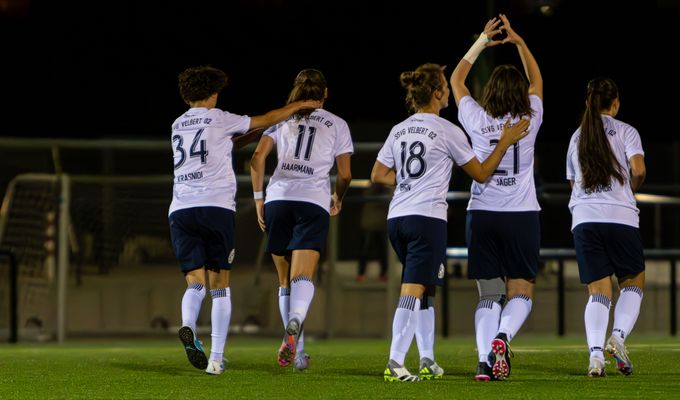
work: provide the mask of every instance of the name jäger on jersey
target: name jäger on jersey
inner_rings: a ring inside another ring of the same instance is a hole
[[[397,184],[388,214],[388,219],[408,215],[421,215],[446,220],[448,205],[446,201],[453,162],[463,166],[475,156],[470,147],[463,131],[449,121],[434,114],[417,113],[393,127],[388,138],[378,154],[377,160],[384,165],[395,169]]]

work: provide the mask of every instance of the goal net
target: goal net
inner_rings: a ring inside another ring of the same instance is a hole
[[[67,301],[87,302],[104,296],[100,294],[76,297],[86,276],[109,276],[123,264],[135,266],[152,263],[175,264],[169,239],[167,212],[173,181],[166,176],[137,176],[133,177],[32,174],[16,176],[7,188],[0,215],[0,248],[14,253],[18,266],[18,322],[20,338],[43,340],[57,339],[63,341],[68,330],[87,328],[77,316],[66,316]],[[7,262],[0,259],[0,315],[9,316],[9,268],[4,266]],[[9,318],[0,318],[0,331],[9,332]],[[102,322],[103,328],[111,328]],[[67,299],[69,290],[71,299]]]

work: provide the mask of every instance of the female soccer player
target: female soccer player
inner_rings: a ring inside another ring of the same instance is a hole
[[[174,175],[173,198],[169,210],[170,233],[174,252],[179,261],[188,286],[182,300],[182,326],[178,332],[189,360],[194,367],[205,370],[209,374],[220,375],[224,370],[223,355],[231,313],[229,274],[234,256],[234,221],[236,182],[232,166],[231,152],[235,135],[276,124],[302,109],[316,108],[321,104],[317,101],[295,102],[260,116],[249,117],[237,115],[215,108],[218,95],[227,83],[227,76],[223,71],[209,66],[187,68],[179,76],[179,89],[181,97],[191,108],[173,122],[171,140],[174,153]],[[208,360],[196,335],[196,323],[206,291],[206,269],[209,277],[210,291],[213,300],[211,316],[212,332],[211,352]]]
[[[569,206],[572,216],[572,228],[581,282],[587,285],[590,296],[585,309],[585,325],[587,342],[590,352],[589,377],[605,377],[603,348],[616,359],[619,371],[625,375],[633,373],[633,367],[624,344],[626,337],[630,334],[638,317],[643,294],[645,264],[639,226],[639,213],[634,195],[643,182],[646,174],[643,151],[639,134],[635,128],[615,118],[620,106],[618,90],[614,82],[606,77],[590,80],[587,87],[586,106],[580,126],[572,136],[567,155],[567,179],[571,182],[572,190]],[[612,273],[617,276],[620,293],[614,312],[614,321],[612,333],[605,346],[605,336],[608,325],[612,291]]]
[[[371,181],[396,187],[390,204],[387,223],[389,239],[403,266],[400,298],[393,320],[393,333],[389,359],[384,374],[384,381],[418,381],[419,377],[410,373],[403,363],[418,325],[423,295],[437,285],[440,266],[445,260],[447,229],[447,204],[446,199],[453,163],[460,165],[472,178],[480,182],[485,182],[497,167],[505,151],[513,144],[526,135],[529,122],[524,120],[511,127],[501,122],[503,132],[492,154],[481,165],[472,151],[463,132],[455,125],[439,116],[440,110],[448,106],[450,91],[443,71],[445,67],[435,64],[423,64],[414,71],[401,73],[401,86],[407,90],[406,103],[412,115],[402,122],[394,126],[379,153],[371,174]],[[421,359],[421,375],[424,368],[428,378],[442,377],[443,371],[434,361],[433,359]],[[432,343],[435,329],[431,329]]]
[[[266,130],[259,142],[251,161],[251,176],[259,227],[268,234],[267,252],[271,254],[278,272],[279,284],[279,306],[286,333],[278,354],[278,364],[284,368],[294,361],[296,370],[307,369],[309,357],[303,352],[302,328],[314,294],[313,278],[317,268],[321,252],[325,248],[330,216],[338,215],[342,207],[342,201],[351,181],[350,158],[353,151],[353,144],[347,123],[341,118],[326,110],[320,108],[310,113],[299,113],[284,122]],[[316,100],[321,102],[321,108],[328,94],[326,80],[320,71],[306,68],[297,75],[288,99],[291,104],[299,100]],[[275,145],[277,153],[277,166],[266,189],[266,200],[263,191],[265,160]],[[337,170],[335,190],[331,197],[329,173],[335,163]]]
[[[486,159],[496,145],[502,122],[508,119],[518,122],[521,118],[532,117],[527,137],[513,145],[512,151],[505,153],[499,167],[488,182],[472,182],[466,228],[468,251],[468,274],[470,279],[476,279],[480,297],[475,316],[475,327],[479,359],[475,380],[506,379],[510,375],[509,344],[530,313],[539,257],[540,239],[539,208],[533,176],[534,145],[543,115],[542,93],[543,83],[538,65],[523,39],[513,30],[507,17],[501,13],[500,19],[494,18],[488,21],[482,33],[451,74],[451,82],[454,98],[459,109],[458,118],[471,139],[473,151],[481,161]],[[497,65],[485,86],[479,103],[472,98],[464,82],[478,55],[487,47],[509,42],[516,46],[529,82],[513,65]],[[492,38],[503,30],[508,36],[501,41]],[[501,312],[506,296],[509,300]]]

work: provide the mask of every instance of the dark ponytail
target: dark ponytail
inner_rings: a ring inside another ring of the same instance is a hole
[[[611,148],[605,133],[601,115],[602,111],[610,109],[614,100],[618,98],[618,89],[612,80],[605,78],[597,78],[588,82],[586,107],[580,127],[580,137],[578,143],[578,158],[583,177],[583,190],[594,190],[598,187],[609,185],[612,176],[623,185],[624,179],[621,168]]]

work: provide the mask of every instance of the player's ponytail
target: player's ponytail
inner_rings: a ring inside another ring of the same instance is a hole
[[[304,69],[298,73],[294,81],[293,87],[288,96],[287,104],[297,101],[306,100],[316,100],[323,101],[325,98],[326,90],[327,86],[325,78],[321,71],[314,69]],[[314,110],[308,109],[300,112],[294,117],[299,118],[308,116]]]
[[[620,165],[615,157],[605,133],[601,115],[602,111],[610,109],[614,100],[618,97],[618,89],[612,80],[605,78],[595,78],[588,83],[587,90],[586,108],[584,112],[580,128],[581,132],[578,141],[578,158],[583,177],[582,187],[586,190],[593,190],[600,186],[605,186],[609,184],[612,176],[623,185],[624,181]]]
[[[435,91],[441,90],[443,85],[441,75],[445,67],[435,64],[427,63],[420,66],[414,71],[410,71],[402,72],[400,76],[401,85],[407,92],[405,103],[409,113],[416,113],[417,110],[429,104]]]

